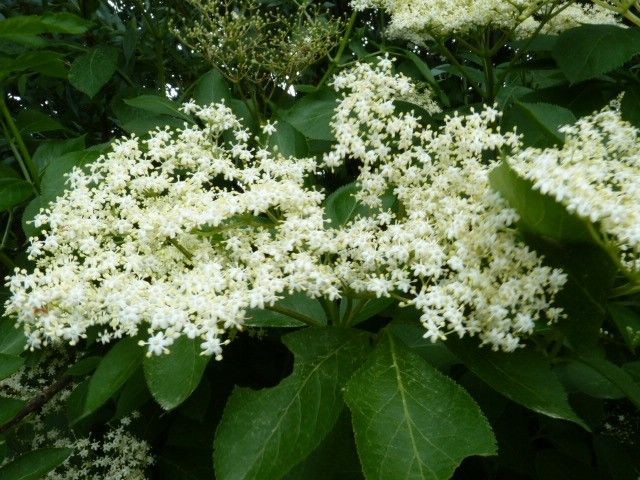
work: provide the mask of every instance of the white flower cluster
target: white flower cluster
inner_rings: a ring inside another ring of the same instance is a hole
[[[102,342],[148,329],[148,353],[164,353],[179,335],[202,339],[203,353],[220,357],[225,331],[241,328],[248,309],[269,307],[288,291],[331,300],[354,293],[402,299],[420,309],[427,337],[435,341],[452,332],[462,335],[476,335],[496,349],[513,350],[538,319],[555,320],[561,313],[550,305],[566,277],[560,272],[541,265],[541,258],[521,243],[511,227],[518,217],[489,186],[487,176],[492,163],[483,161],[484,154],[503,147],[519,148],[518,136],[492,129],[499,113],[490,108],[472,115],[448,117],[440,131],[423,125],[413,113],[400,113],[393,101],[400,99],[416,102],[430,114],[439,110],[429,95],[418,91],[406,76],[392,74],[392,62],[385,58],[375,66],[361,64],[335,78],[334,87],[343,93],[333,121],[337,144],[322,160],[328,169],[354,158],[360,162],[358,199],[376,213],[357,217],[341,226],[327,226],[322,205],[325,195],[305,185],[318,167],[316,159],[287,158],[250,144],[251,138],[224,103],[203,108],[188,103],[184,108],[202,124],[177,131],[157,130],[144,142],[136,138],[122,140],[86,171],[75,169],[69,179],[70,189],[36,218],[36,224],[46,226],[42,236],[31,240],[30,254],[36,265],[34,272],[18,271],[9,280],[12,296],[5,306],[27,330],[31,348],[62,340],[73,344],[83,338],[90,327],[100,328]],[[391,210],[381,209],[383,197],[392,197],[397,207]]]
[[[530,333],[537,319],[555,320],[561,312],[551,306],[554,296],[566,281],[564,273],[542,265],[541,258],[519,241],[517,234],[511,227],[517,220],[517,214],[490,188],[488,177],[493,162],[483,160],[486,154],[503,147],[519,148],[518,136],[492,128],[500,114],[491,108],[464,116],[446,117],[444,126],[437,130],[423,124],[411,113],[397,112],[393,99],[406,95],[413,87],[405,77],[391,74],[391,61],[384,59],[375,67],[363,63],[336,78],[334,86],[344,93],[333,124],[338,146],[324,158],[328,167],[336,167],[344,161],[359,161],[360,169],[358,199],[378,212],[370,216],[356,218],[337,231],[337,258],[335,269],[343,282],[357,292],[368,292],[380,297],[399,296],[422,312],[421,320],[427,330],[425,337],[435,341],[454,331],[460,336],[475,335],[495,349],[514,350],[518,345],[520,336]],[[381,198],[394,197],[395,207],[384,210]]]
[[[124,417],[114,426],[108,429],[101,439],[85,437],[66,442],[62,439],[56,442],[56,446],[71,448],[74,453],[58,468],[47,475],[44,480],[84,480],[88,479],[99,480],[147,480],[146,469],[152,465],[154,460],[148,443],[135,437],[127,429],[132,419],[128,417]],[[136,418],[139,414],[135,413],[131,418]],[[51,445],[48,441],[42,445]]]
[[[628,270],[640,272],[640,130],[622,119],[617,101],[606,108],[582,119],[573,125],[565,126],[560,129],[566,136],[563,147],[542,149],[529,148],[510,158],[509,163],[519,175],[532,181],[534,188],[545,194],[551,195],[571,212],[595,224],[608,244],[616,249],[621,263]]]
[[[542,18],[552,16],[559,12],[558,16],[544,32],[555,33],[576,26],[581,23],[613,23],[615,16],[613,12],[597,5],[590,7],[574,4],[562,11],[573,0],[384,0],[351,0],[353,9],[380,8],[391,16],[387,33],[392,37],[401,38],[417,42],[429,37],[444,37],[469,33],[486,26],[515,32],[519,36],[535,31]],[[522,27],[522,32],[516,32]]]
[[[274,303],[281,292],[303,290],[312,296],[338,297],[337,279],[321,259],[328,241],[323,229],[322,194],[303,185],[305,175],[316,168],[314,160],[285,158],[249,144],[251,137],[224,103],[203,108],[187,103],[184,110],[195,115],[199,123],[177,131],[156,130],[146,142],[134,137],[116,142],[109,154],[99,159],[86,171],[76,168],[68,178],[69,190],[35,218],[35,224],[46,228],[40,238],[31,238],[30,255],[37,267],[31,272],[17,270],[8,282],[13,296],[6,303],[7,312],[25,326],[31,348],[62,340],[74,344],[86,336],[87,329],[96,326],[104,343],[147,327],[149,353],[164,353],[179,335],[202,339],[203,353],[220,357],[224,331],[242,326],[245,311]]]
[[[60,391],[37,411],[31,414],[24,420],[29,426],[32,437],[21,435],[19,441],[25,443],[24,447],[31,450],[48,447],[69,448],[74,451],[65,462],[45,476],[45,480],[146,480],[145,471],[154,461],[149,444],[130,433],[128,427],[137,414],[120,419],[117,425],[111,426],[99,437],[77,437],[73,432],[60,426],[59,418],[65,415],[66,402],[73,390],[73,384]],[[27,402],[36,398],[73,362],[65,352],[53,350],[45,353],[39,363],[22,368],[16,373],[0,382],[0,393],[3,397],[17,399]],[[11,461],[13,457],[9,456],[0,461],[0,466]]]

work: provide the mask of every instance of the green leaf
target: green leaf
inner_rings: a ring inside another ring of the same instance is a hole
[[[0,426],[4,425],[13,419],[22,409],[26,405],[26,401],[18,399],[12,398],[0,397]]]
[[[328,89],[320,92],[308,95],[295,103],[290,109],[278,112],[278,118],[287,122],[303,134],[306,138],[318,140],[326,140],[331,141],[335,140],[330,123],[337,105],[336,95],[333,91]]]
[[[34,194],[34,189],[31,183],[18,178],[0,178],[0,211],[6,210],[18,205],[32,197]]]
[[[41,478],[64,462],[71,454],[72,450],[68,448],[43,448],[34,450],[20,456],[4,466],[0,470],[0,477],[3,480],[36,480]]]
[[[21,329],[15,327],[14,321],[8,318],[0,318],[0,353],[10,355],[18,355],[23,352],[26,344],[26,337]]]
[[[357,454],[349,412],[345,408],[334,428],[327,436],[316,450],[295,467],[285,476],[283,480],[364,480],[361,466]]]
[[[315,449],[333,428],[343,408],[341,389],[364,357],[369,348],[366,334],[344,329],[315,329],[309,328],[283,336],[284,344],[294,353],[293,373],[275,387],[256,391],[246,388],[236,388],[230,397],[217,430],[214,446],[214,466],[218,480],[253,479],[270,480],[280,478]]]
[[[502,126],[503,130],[511,130],[515,127],[518,133],[523,134],[523,139],[526,145],[538,147],[548,147],[564,143],[564,135],[558,131],[560,126],[574,124],[577,119],[571,111],[563,107],[545,103],[527,103],[518,101],[503,115]]]
[[[21,134],[25,135],[38,132],[47,132],[51,131],[64,130],[65,128],[62,124],[48,115],[37,110],[25,110],[16,116],[16,125],[20,131]]]
[[[83,150],[85,147],[85,140],[86,134],[78,137],[66,140],[52,140],[41,143],[32,156],[33,160],[42,171],[51,163],[68,153]]]
[[[500,164],[490,172],[490,182],[493,189],[499,192],[520,215],[520,224],[523,229],[531,232],[561,240],[576,242],[591,242],[591,236],[585,222],[581,219],[571,214],[560,204],[551,197],[534,190],[531,182],[520,177],[514,172],[504,159]]]
[[[34,15],[30,15],[28,16],[14,16],[10,18],[3,18],[0,24],[0,37],[12,37],[20,35],[36,35],[45,32],[42,22],[41,17]]]
[[[277,148],[278,151],[284,155],[291,156],[303,157],[309,154],[309,146],[305,137],[296,129],[287,122],[283,120],[278,120],[276,124],[276,131],[267,138],[267,142],[270,147],[275,150]]]
[[[217,69],[213,69],[201,76],[198,80],[189,96],[200,106],[205,106],[223,101],[228,102],[232,99],[231,90],[227,82],[222,75]]]
[[[354,326],[367,320],[382,312],[392,306],[396,302],[394,299],[384,298],[372,298],[368,299],[353,299],[351,318],[348,324],[350,326]],[[346,309],[342,313],[342,307],[345,306],[347,302],[343,300],[341,303],[341,314],[347,315]]]
[[[525,234],[527,244],[543,255],[548,266],[562,269],[569,279],[555,298],[556,306],[562,308],[566,316],[557,322],[557,329],[564,334],[566,343],[575,351],[588,352],[599,349],[602,325],[606,312],[606,302],[618,269],[607,253],[597,245],[584,243],[565,244]]]
[[[122,418],[131,414],[135,411],[139,411],[144,404],[152,400],[152,397],[147,386],[142,368],[139,368],[127,381],[121,390],[116,403],[116,411],[113,418]]]
[[[56,13],[45,13],[41,18],[41,23],[46,32],[55,33],[62,33],[79,35],[86,32],[91,26],[93,23],[69,12],[58,12]]]
[[[169,99],[155,95],[143,95],[133,98],[123,100],[127,105],[149,112],[159,115],[166,115],[184,120],[188,122],[192,122],[190,117],[179,110],[177,105]]]
[[[64,64],[64,56],[57,52],[46,50],[38,50],[36,51],[28,51],[21,54],[14,58],[5,57],[0,59],[0,78],[12,74],[28,70],[32,70],[39,73],[53,77],[66,78],[66,68]]]
[[[581,363],[573,361],[569,361],[555,367],[554,372],[562,382],[568,392],[580,392],[595,398],[608,399],[617,399],[625,397],[623,392],[622,392],[606,378],[590,367]]]
[[[101,357],[97,356],[90,356],[82,359],[78,361],[67,370],[66,374],[72,376],[77,376],[79,377],[87,375],[95,370],[101,361]]]
[[[627,396],[628,399],[638,408],[640,408],[640,385],[626,371],[615,364],[603,358],[597,357],[594,355],[580,355],[575,358],[581,362],[590,367],[608,380]]]
[[[419,319],[421,313],[413,307],[403,307],[394,314],[394,318],[387,328],[393,335],[395,339],[401,340],[405,345],[424,359],[431,365],[445,372],[449,370],[452,365],[461,363],[442,342],[435,342],[428,341],[423,337],[425,330]]]
[[[367,480],[407,479],[448,479],[463,459],[471,455],[492,455],[496,453],[496,442],[490,427],[479,407],[463,388],[431,366],[387,332],[366,364],[348,381],[345,395],[346,401],[351,411],[357,447]]]
[[[539,353],[531,349],[522,349],[511,352],[494,352],[486,348],[479,347],[477,343],[470,339],[461,340],[452,338],[447,343],[447,347],[477,376],[494,389],[511,400],[525,407],[549,417],[569,420],[587,428],[585,424],[573,411],[568,401],[567,394],[559,380],[554,374],[547,359]]]
[[[15,355],[11,355],[0,353],[0,380],[7,378],[12,375],[20,369],[24,363],[24,358]]]
[[[311,318],[319,323],[327,324],[326,314],[319,301],[309,297],[303,293],[288,294],[274,305],[283,309],[289,310],[296,314],[300,314]],[[267,328],[279,328],[300,327],[305,324],[286,314],[266,309],[252,309],[247,312],[247,318],[245,325],[254,327]]]
[[[342,186],[328,196],[325,201],[325,215],[331,222],[331,227],[336,228],[349,222],[358,216],[364,217],[372,215],[376,210],[356,200],[355,195],[360,189],[356,182],[353,182]],[[383,209],[390,209],[396,202],[395,196],[387,194],[382,197]]]
[[[118,50],[108,45],[100,45],[75,59],[71,66],[69,73],[69,81],[73,87],[86,94],[91,98],[95,96],[100,90],[111,78],[116,71],[118,58]]]
[[[137,343],[136,338],[127,338],[120,341],[114,346],[111,349],[101,361],[90,380],[84,407],[82,418],[92,413],[103,405],[112,397],[113,397],[140,365],[143,357],[143,350]]]
[[[552,53],[554,58],[565,75],[572,83],[590,79],[620,67],[640,51],[640,30],[636,28],[629,28],[611,25],[582,25],[582,26],[568,30],[560,34]]]
[[[146,357],[143,362],[144,374],[149,390],[156,401],[166,410],[171,410],[175,408],[187,399],[197,387],[199,383],[210,358],[201,354],[201,350],[199,346],[199,341],[190,339],[182,335],[171,345],[169,354]]]

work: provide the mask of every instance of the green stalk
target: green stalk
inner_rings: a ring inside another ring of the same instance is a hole
[[[285,307],[273,305],[271,306],[265,306],[265,309],[288,316],[294,319],[304,323],[311,327],[319,327],[323,326],[321,322],[317,321],[312,318],[300,313]]]
[[[330,65],[317,85],[315,90],[319,90],[325,83],[337,67],[351,36],[352,31],[357,17],[357,11],[354,10],[349,19],[344,33],[335,56],[331,58]]]
[[[19,131],[5,102],[5,94],[3,89],[0,89],[0,111],[16,142],[22,158],[17,158],[17,160],[21,165],[23,172],[28,172],[28,176],[26,175],[27,180],[34,184],[34,185],[39,192],[39,173],[37,165],[33,161]]]

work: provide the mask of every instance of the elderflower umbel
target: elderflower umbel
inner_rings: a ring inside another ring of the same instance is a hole
[[[322,193],[303,186],[305,176],[316,168],[314,160],[286,158],[248,144],[249,134],[224,104],[200,108],[189,102],[185,110],[194,113],[199,123],[180,130],[158,129],[145,142],[133,136],[116,142],[111,151],[85,170],[75,168],[68,177],[68,190],[35,218],[35,224],[44,228],[41,238],[32,238],[29,253],[36,266],[32,272],[17,270],[8,282],[13,296],[6,303],[7,312],[25,327],[31,348],[63,340],[73,345],[85,336],[89,327],[98,327],[102,342],[147,330],[149,354],[165,353],[178,335],[201,338],[203,353],[220,357],[226,330],[242,327],[246,310],[273,304],[284,291],[305,291],[312,296],[338,297],[338,281],[321,259],[328,241],[323,225]]]
[[[551,17],[557,14],[561,16],[546,33],[554,33],[584,23],[612,23],[615,14],[598,5],[588,8],[573,4],[572,0],[393,0],[352,0],[351,5],[358,10],[369,8],[380,8],[391,16],[387,33],[392,37],[401,38],[419,43],[427,37],[446,37],[452,35],[466,34],[487,26],[510,31],[517,31],[523,23],[523,32],[517,32],[519,36],[535,31],[541,19]]]
[[[559,314],[543,315],[566,279],[563,273],[543,265],[539,256],[520,242],[513,228],[518,216],[489,185],[488,176],[492,163],[483,162],[484,154],[504,147],[519,148],[519,138],[513,133],[503,133],[494,126],[500,114],[490,107],[464,116],[446,117],[444,126],[438,130],[423,125],[412,113],[400,113],[394,106],[394,99],[408,95],[415,88],[406,77],[391,74],[391,62],[385,59],[376,66],[361,64],[337,77],[333,86],[343,94],[334,119],[334,129],[338,144],[334,150],[325,156],[326,165],[335,167],[346,161],[357,160],[360,164],[358,199],[378,212],[366,217],[357,217],[335,232],[338,242],[335,269],[344,284],[354,291],[382,297],[394,296],[422,311],[421,320],[426,329],[425,337],[435,341],[454,331],[458,336],[475,335],[495,349],[510,351],[517,347],[520,336],[530,333],[537,319],[554,320]]]
[[[104,434],[93,436],[79,436],[61,423],[60,418],[65,416],[68,400],[74,389],[72,382],[58,392],[38,409],[22,420],[21,434],[15,437],[19,449],[30,450],[49,447],[68,448],[74,452],[59,466],[42,477],[46,480],[143,480],[147,478],[146,470],[154,461],[149,443],[135,437],[127,428],[133,419],[138,417],[135,411],[130,416],[121,418],[116,425],[108,425]],[[0,393],[2,397],[28,402],[40,397],[68,368],[73,361],[68,352],[60,350],[46,350],[38,363],[34,365],[24,366],[11,376],[0,381]],[[0,463],[0,467],[14,459],[9,454]]]
[[[565,142],[562,147],[541,149],[529,148],[507,160],[517,173],[533,182],[533,187],[541,192],[552,196],[571,212],[595,224],[608,242],[617,248],[620,260],[625,268],[640,273],[640,130],[622,119],[617,101],[602,110],[579,120],[574,125],[564,126],[559,130],[565,134]]]

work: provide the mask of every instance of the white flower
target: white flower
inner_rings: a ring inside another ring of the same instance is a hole
[[[390,36],[404,39],[419,43],[432,36],[444,37],[471,33],[483,27],[490,26],[502,30],[515,31],[516,35],[521,37],[529,35],[539,27],[541,17],[552,17],[548,24],[544,26],[542,32],[551,34],[586,23],[615,23],[615,13],[598,5],[587,6],[573,5],[573,0],[352,0],[351,4],[354,9],[379,8],[390,14],[390,22],[387,32]]]
[[[278,122],[273,122],[267,121],[262,127],[262,132],[266,135],[270,136],[271,135],[277,131],[276,124]]]
[[[571,212],[595,224],[608,242],[617,250],[620,263],[628,270],[640,273],[640,130],[623,120],[616,101],[602,110],[579,120],[573,125],[565,126],[560,129],[566,135],[563,147],[542,149],[529,148],[509,158],[508,162],[518,174],[532,181],[534,188],[553,197]]]

